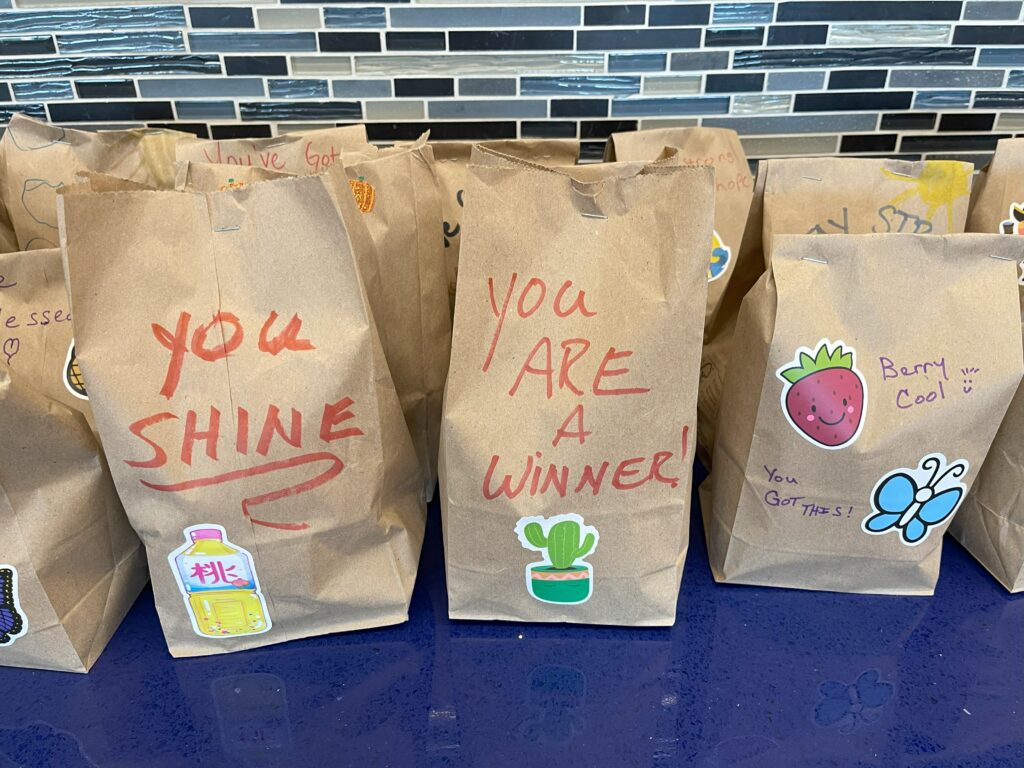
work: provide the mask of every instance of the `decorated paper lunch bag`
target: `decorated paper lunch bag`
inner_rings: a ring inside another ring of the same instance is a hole
[[[137,129],[118,131],[80,131],[47,124],[15,113],[0,142],[0,163],[4,167],[0,179],[0,196],[11,220],[19,249],[58,248],[58,231],[56,213],[57,189],[76,182],[76,174],[81,171],[95,171],[130,180],[152,187],[169,188],[174,184],[175,144],[190,135],[163,129]]]
[[[862,234],[881,233],[948,234],[963,232],[971,188],[973,165],[956,161],[911,161],[865,158],[794,158],[765,160],[759,163],[753,203],[733,275],[725,286],[718,315],[707,333],[701,371],[698,444],[701,459],[709,464],[713,450],[723,383],[732,351],[733,334],[742,301],[764,271],[774,236],[785,234]]]
[[[340,159],[342,151],[365,148],[368,144],[365,125],[358,124],[331,128],[291,132],[265,139],[234,139],[212,140],[190,137],[177,145],[175,157],[179,161],[246,166],[273,172],[303,175],[318,174]]]
[[[1019,496],[1024,477],[1024,443],[1021,438],[1024,427],[1024,392],[1018,389],[974,485],[950,528],[951,533],[998,580],[1011,592],[1024,591],[1024,507]],[[991,165],[978,177],[967,223],[968,231],[995,233],[1014,236],[1024,235],[1024,139],[1004,139],[999,141]],[[1022,314],[1024,318],[1024,279],[1020,285]]]
[[[641,625],[672,625],[687,546],[697,380],[706,291],[706,246],[712,230],[713,170],[679,166],[674,157],[656,163],[621,163],[551,169],[487,150],[475,149],[469,170],[452,362],[446,397],[440,470],[449,608],[451,618]]]
[[[1024,241],[992,235],[862,235],[829,237],[775,236],[767,272],[744,301],[736,330],[736,351],[727,375],[710,484],[712,501],[703,507],[710,562],[716,581],[846,592],[918,595],[931,594],[938,576],[942,536],[975,479],[1023,373],[1016,265],[1024,255]]]
[[[398,623],[406,619],[424,528],[422,481],[344,226],[323,177],[309,176],[262,182],[216,192],[158,191],[93,193],[73,186],[61,195],[62,236],[71,289],[79,361],[117,486],[132,524],[146,545],[156,604],[171,654],[189,656],[237,651],[308,636]]]
[[[542,165],[554,167],[575,165],[579,156],[579,139],[544,139],[540,140],[507,140],[475,143],[471,142],[438,142],[431,145],[436,163],[435,168],[442,200],[444,251],[451,311],[454,312],[459,252],[461,241],[461,224],[468,165],[473,146],[478,145]]]
[[[86,419],[90,414],[87,392],[76,359],[70,312],[59,249],[0,254],[0,436],[0,522],[4,532],[0,539],[0,665],[85,672],[94,664],[148,579],[144,551],[123,510],[97,438]]]

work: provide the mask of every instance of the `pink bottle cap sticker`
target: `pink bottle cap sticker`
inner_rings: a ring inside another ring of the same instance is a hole
[[[199,539],[213,539],[222,540],[222,534],[218,529],[212,528],[201,528],[190,531],[190,535],[193,542]]]

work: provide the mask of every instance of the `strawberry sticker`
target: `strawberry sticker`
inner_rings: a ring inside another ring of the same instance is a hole
[[[794,360],[779,368],[776,373],[784,383],[781,398],[783,412],[793,428],[812,444],[828,449],[839,449],[852,444],[860,434],[867,402],[867,392],[863,377],[856,367],[854,350],[839,341],[834,343],[822,338],[814,350],[804,347],[798,349]]]

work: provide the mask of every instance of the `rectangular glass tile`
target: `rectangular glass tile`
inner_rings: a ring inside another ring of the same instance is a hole
[[[970,105],[971,91],[923,91],[915,95],[913,102],[914,109],[939,109],[966,108]],[[990,104],[986,105],[978,104],[978,106],[997,106]]]
[[[181,28],[185,26],[185,15],[181,5],[158,6],[141,5],[132,7],[66,9],[49,9],[36,11],[0,13],[0,34],[85,30],[94,29],[126,29]]]
[[[420,120],[424,118],[425,107],[423,101],[366,101],[365,106],[365,119],[370,120]]]
[[[290,58],[292,73],[296,75],[344,75],[351,74],[352,68],[352,57],[342,56],[318,55],[320,56],[294,56]]]
[[[385,9],[381,7],[325,7],[324,12],[325,26],[329,28],[382,28],[387,26],[386,13]]]
[[[775,8],[774,3],[742,2],[716,3],[713,10],[712,24],[756,23],[767,23],[773,20]]]
[[[227,78],[221,77],[207,77],[205,78],[167,78],[139,79],[138,84],[141,96],[146,98],[161,97],[175,98],[179,97],[192,98],[242,97],[265,96],[263,79],[238,77]]]
[[[645,76],[643,82],[643,94],[677,94],[682,95],[702,93],[700,75],[680,75],[678,76]]]
[[[677,71],[720,70],[729,69],[729,53],[724,51],[716,51],[714,52],[674,53],[671,56],[670,70]]]
[[[641,30],[581,30],[577,33],[576,48],[580,50],[598,50],[602,51],[623,50],[681,48],[700,48],[701,30],[696,28],[660,28]]]
[[[313,30],[321,28],[322,24],[320,12],[318,8],[261,8],[256,11],[259,28],[266,30],[288,30],[292,29],[305,30]]]
[[[353,99],[364,98],[386,98],[392,96],[391,81],[387,80],[375,80],[350,79],[346,80],[332,80],[333,95],[337,98],[349,98]]]
[[[889,82],[892,87],[930,88],[934,87],[957,88],[986,88],[1001,87],[1003,83],[1004,71],[991,69],[927,69],[907,70],[895,69],[890,72]]]
[[[17,101],[46,101],[66,99],[71,99],[75,97],[71,83],[66,81],[42,81],[40,82],[17,82],[12,85],[14,96]]]
[[[79,99],[104,99],[133,98],[137,97],[135,81],[128,79],[100,79],[96,80],[78,80],[75,84]]]
[[[1001,0],[972,0],[965,3],[963,18],[967,20],[1017,20],[1021,15],[1022,2],[1018,0],[1011,2],[1005,2]]]
[[[665,71],[667,55],[663,53],[629,54],[613,53],[609,55],[608,72],[642,72],[655,71],[660,72]]]
[[[237,115],[234,101],[177,101],[174,106],[178,119],[189,120],[224,119],[237,120]]]
[[[554,54],[474,54],[454,56],[445,55],[355,56],[355,71],[360,74],[375,75],[407,75],[424,74],[453,75],[466,74],[513,73],[534,74],[542,72],[587,73],[604,73],[604,54]],[[293,61],[293,66],[301,59],[297,56]]]
[[[710,115],[727,113],[729,109],[729,97],[722,97],[690,98],[686,97],[676,98],[667,97],[660,98],[613,99],[611,112],[613,116],[684,115]]]
[[[915,44],[940,45],[948,42],[951,30],[950,25],[902,24],[864,24],[860,25],[846,24],[832,24],[828,42],[832,45],[908,45]]]
[[[900,0],[896,3],[877,0],[851,0],[818,2],[814,0],[778,2],[777,21],[897,21],[902,20],[925,21],[954,21],[960,18],[962,7],[960,0]]]
[[[327,81],[312,79],[268,79],[267,84],[269,97],[276,99],[305,98],[310,99],[329,99],[329,91]]]
[[[572,94],[579,95],[634,94],[640,91],[640,77],[618,76],[610,76],[546,77],[522,77],[520,83],[520,91],[522,95],[559,95]]]
[[[220,62],[217,56],[183,55],[148,55],[144,56],[100,56],[65,58],[0,58],[0,77],[16,78],[105,76],[116,75],[191,74],[222,74]]]
[[[1024,91],[980,91],[976,93],[974,103],[975,108],[1024,109]]]
[[[194,51],[206,52],[317,51],[316,34],[299,32],[275,32],[213,33],[202,32],[188,34],[190,48]]]
[[[391,28],[440,28],[445,29],[462,27],[492,29],[501,29],[517,27],[568,27],[580,25],[580,6],[522,7],[469,7],[395,7],[391,9]]]
[[[548,103],[542,100],[508,99],[510,100],[479,100],[433,101],[429,103],[429,114],[432,119],[495,118],[517,119],[522,118],[538,118],[547,117]]]
[[[871,132],[875,130],[878,118],[876,114],[848,114],[844,115],[815,115],[785,116],[777,115],[758,117],[708,117],[703,120],[704,126],[731,128],[741,134],[750,135],[769,135],[807,133],[830,133]]]
[[[47,35],[38,36],[12,37],[0,38],[0,56],[44,55],[56,53],[52,36]]]
[[[333,101],[315,102],[283,101],[266,101],[264,102],[239,102],[240,117],[245,121],[318,120],[362,120],[362,110],[359,102]]]
[[[188,12],[192,28],[254,28],[254,23],[252,9],[240,7],[191,7]]]
[[[104,52],[161,52],[184,51],[184,44],[181,32],[129,32],[127,33],[94,33],[57,35],[57,43],[62,54],[69,54]]]
[[[976,49],[961,47],[921,47],[836,48],[751,50],[738,50],[733,53],[733,66],[737,69],[790,68],[806,66],[813,67],[869,67],[894,66],[969,65],[973,63]],[[1024,49],[1019,53],[1024,61]]]
[[[769,74],[766,89],[770,91],[802,91],[819,90],[824,87],[826,73],[822,71],[796,71],[792,72],[774,72]]]
[[[55,122],[99,122],[167,120],[174,120],[174,115],[170,102],[126,101],[124,102],[59,102],[51,104],[49,108],[51,118]]]
[[[460,78],[458,84],[459,94],[463,96],[514,96],[517,92],[517,81],[513,78]]]
[[[745,137],[740,141],[748,157],[753,158],[760,158],[778,156],[783,157],[805,155],[832,155],[836,153],[839,137],[835,135],[813,136],[801,136],[758,137]]]
[[[744,94],[732,96],[732,103],[731,114],[741,115],[789,113],[791,108],[792,96],[779,94],[765,95]]]

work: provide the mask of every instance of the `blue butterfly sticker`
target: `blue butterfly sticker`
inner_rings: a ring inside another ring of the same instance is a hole
[[[852,732],[858,724],[869,724],[877,720],[880,715],[877,711],[889,701],[895,688],[891,683],[881,680],[878,670],[867,670],[861,674],[854,683],[848,684],[834,680],[823,682],[819,689],[822,699],[816,707],[814,715],[815,721],[819,726],[829,726],[838,725],[841,732],[846,733]]]
[[[18,601],[17,580],[16,570],[10,565],[0,565],[0,646],[8,645],[27,631],[27,623],[22,612]]]
[[[862,528],[868,534],[884,534],[894,530],[898,532],[904,544],[914,547],[926,539],[932,529],[946,521],[954,514],[966,492],[966,486],[958,480],[968,472],[969,464],[965,459],[949,463],[943,454],[935,453],[922,457],[916,469],[899,468],[884,475],[875,486],[871,495],[872,514],[863,520]]]

